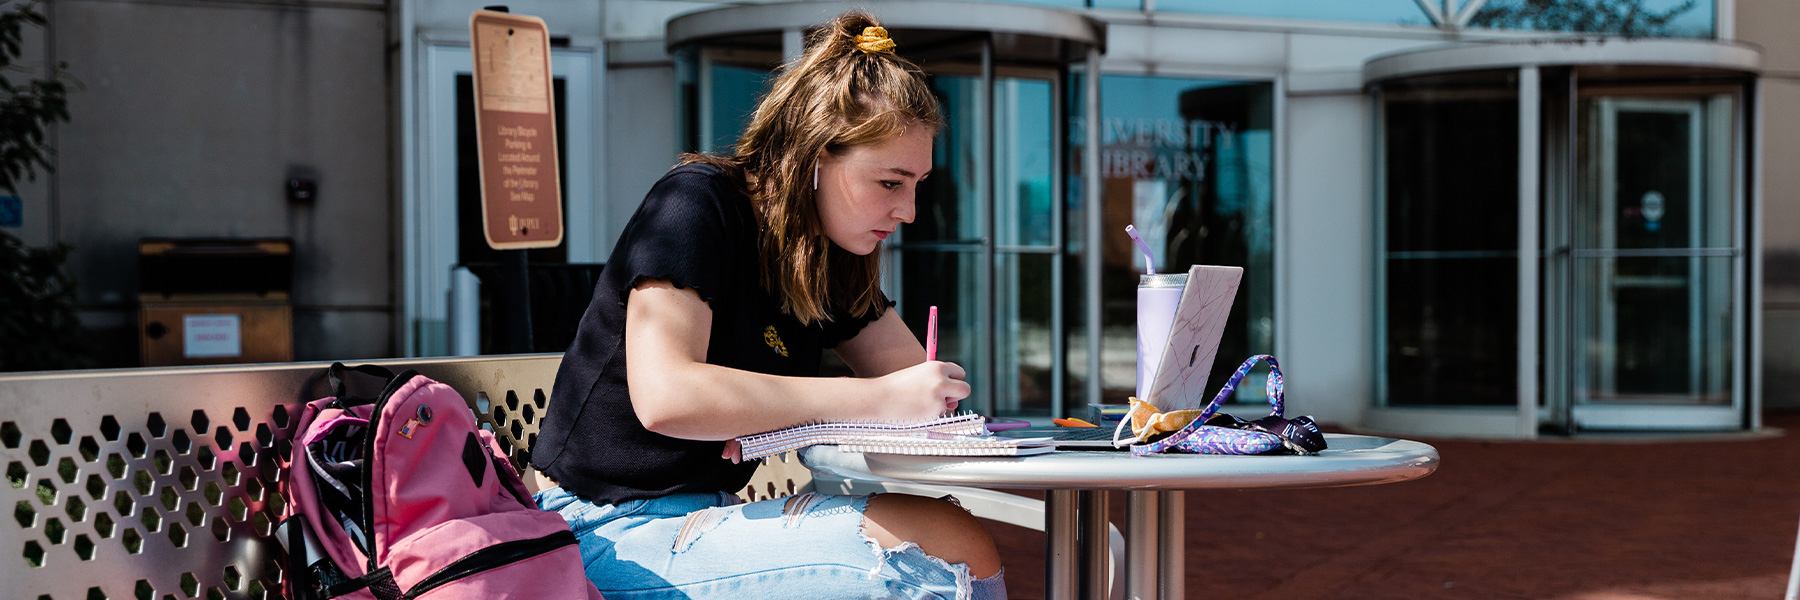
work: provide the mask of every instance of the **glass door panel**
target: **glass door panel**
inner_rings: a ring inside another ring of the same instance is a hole
[[[934,171],[920,187],[915,222],[901,228],[894,261],[900,265],[900,302],[906,322],[922,326],[929,306],[939,306],[940,358],[964,365],[971,385],[979,393],[992,380],[994,398],[976,398],[971,407],[1001,415],[1048,415],[1051,410],[1054,354],[1060,349],[1052,335],[1054,290],[1052,258],[1055,254],[1053,184],[1053,94],[1049,78],[995,77],[994,121],[1003,125],[995,131],[992,173],[983,168],[982,133],[988,125],[982,114],[983,87],[980,76],[935,74],[931,84],[939,93],[947,123],[934,148]],[[993,340],[993,358],[983,357],[982,339]],[[991,211],[982,204],[982,191],[993,189]],[[983,240],[989,218],[994,222],[994,240]],[[981,270],[984,261],[994,266],[991,279]],[[992,306],[993,320],[983,318]]]
[[[932,172],[918,187],[915,222],[902,226],[884,251],[894,253],[891,262],[899,267],[898,303],[904,319],[923,340],[930,306],[939,307],[939,359],[964,366],[973,394],[965,406],[986,413],[993,399],[980,397],[986,382],[993,378],[981,342],[988,333],[982,329],[989,304],[984,300],[992,283],[983,277],[982,260],[986,254],[982,238],[985,220],[980,191],[986,179],[982,162],[982,86],[980,77],[937,74],[930,81],[938,95],[946,125],[935,142]]]
[[[762,67],[737,65],[714,61],[706,72],[710,75],[708,101],[702,124],[708,135],[703,135],[701,152],[728,152],[748,125],[755,108],[772,76],[771,72]]]
[[[1382,285],[1378,402],[1394,407],[1482,406],[1515,407],[1518,401],[1519,94],[1517,71],[1489,71],[1419,78],[1385,85],[1381,91],[1384,157]]]
[[[1051,80],[1002,77],[995,82],[996,112],[994,186],[996,329],[992,334],[995,343],[997,410],[1003,414],[1051,415],[1056,345],[1054,336],[1056,283],[1053,277],[1059,216],[1053,193],[1054,171],[1054,96]]]
[[[1724,94],[1705,97],[1651,97],[1593,96],[1581,101],[1572,248],[1573,338],[1572,416],[1577,427],[1638,429],[1733,428],[1741,424],[1739,387],[1735,367],[1738,346],[1741,254],[1737,246],[1732,154],[1734,97]]]
[[[981,324],[985,305],[979,293],[980,252],[930,249],[923,250],[902,248],[896,261],[901,284],[897,299],[904,320],[923,341],[929,306],[937,306],[939,311],[937,359],[962,365],[973,390],[980,390],[987,371],[980,341],[983,335]],[[983,400],[975,397],[967,408],[986,412]],[[902,226],[904,232],[909,226]]]
[[[901,227],[899,233],[905,243],[903,251],[975,251],[980,244],[985,220],[980,207],[980,191],[986,178],[982,172],[981,131],[986,126],[981,110],[982,87],[980,77],[945,75],[940,74],[931,78],[931,86],[938,94],[946,125],[935,142],[933,171],[920,185],[916,203],[917,214],[914,222]]]
[[[1057,344],[1053,332],[1053,257],[1047,253],[1008,252],[998,255],[996,303],[1000,317],[996,321],[999,331],[994,332],[997,361],[997,409],[1002,414],[1050,415],[1053,405],[1054,361]],[[1083,416],[1078,410],[1073,416]]]
[[[1734,259],[1727,257],[1646,257],[1590,258],[1579,261],[1577,300],[1587,309],[1579,313],[1577,348],[1585,359],[1576,379],[1581,403],[1730,406],[1733,350],[1730,277]],[[1724,284],[1708,289],[1708,282]]]
[[[740,48],[729,49],[689,47],[674,49],[678,128],[678,151],[729,154],[748,124],[753,112],[774,75],[774,67],[780,63],[780,53]]]

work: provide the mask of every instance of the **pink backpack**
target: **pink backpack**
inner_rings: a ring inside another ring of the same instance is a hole
[[[395,377],[385,369],[364,364],[352,370],[388,379],[384,391],[373,400],[347,396],[342,376],[347,370],[340,362],[327,371],[336,395],[307,403],[300,416],[286,482],[288,517],[279,536],[290,549],[287,576],[291,598],[428,599],[477,598],[602,598],[585,574],[576,539],[560,514],[540,511],[490,432],[480,429],[470,408],[454,389],[409,370]]]

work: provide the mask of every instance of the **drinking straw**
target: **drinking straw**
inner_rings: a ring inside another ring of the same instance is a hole
[[[1146,274],[1155,274],[1154,261],[1151,250],[1147,244],[1141,238],[1136,231],[1134,225],[1127,225],[1125,231],[1130,237],[1144,256],[1146,261]]]

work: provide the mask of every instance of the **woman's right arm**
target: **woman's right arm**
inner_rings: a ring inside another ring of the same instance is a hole
[[[705,363],[710,337],[712,310],[692,289],[679,288],[664,280],[646,280],[630,291],[626,311],[625,345],[628,383],[633,407],[640,422],[651,431],[677,438],[701,440],[721,440],[793,426],[811,420],[912,420],[936,417],[947,409],[946,399],[960,400],[970,392],[961,367],[950,363],[928,362],[875,378],[821,378],[774,376]]]

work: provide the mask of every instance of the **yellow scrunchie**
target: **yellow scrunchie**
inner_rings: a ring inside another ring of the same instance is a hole
[[[1146,439],[1157,433],[1178,431],[1188,425],[1203,413],[1203,409],[1191,409],[1160,412],[1148,402],[1132,397],[1127,417],[1138,440]]]
[[[866,54],[881,53],[893,53],[897,44],[889,38],[887,30],[882,27],[866,27],[861,34],[852,38],[858,49]]]

